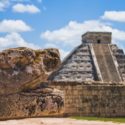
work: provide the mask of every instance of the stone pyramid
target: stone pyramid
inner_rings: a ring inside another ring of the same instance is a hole
[[[123,82],[125,79],[125,55],[122,49],[119,49],[117,45],[111,43],[112,35],[110,32],[86,32],[88,33],[82,35],[82,44],[75,48],[66,58],[61,65],[58,70],[50,75],[49,80],[54,81],[74,82],[91,81],[113,82]]]

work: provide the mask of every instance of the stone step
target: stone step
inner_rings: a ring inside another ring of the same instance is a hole
[[[103,81],[107,81],[107,82],[111,81],[120,82],[120,78],[115,65],[114,62],[114,61],[111,54],[108,44],[94,44],[93,46],[96,57],[98,64],[103,80]]]

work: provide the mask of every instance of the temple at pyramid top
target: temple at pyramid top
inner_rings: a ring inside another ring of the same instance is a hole
[[[102,44],[100,43],[105,44],[110,44],[111,42],[112,37],[111,39],[112,35],[112,33],[110,32],[88,32],[82,35],[82,42],[85,43],[91,43],[95,44],[93,43],[98,44]]]
[[[54,81],[76,82],[89,81],[93,81],[112,82],[117,82],[117,83],[125,81],[125,55],[122,49],[118,49],[120,48],[115,44],[113,44],[111,43],[112,37],[111,39],[112,36],[110,32],[88,32],[82,35],[82,41],[81,45],[77,46],[64,60],[58,70],[51,74],[49,78],[49,80]]]

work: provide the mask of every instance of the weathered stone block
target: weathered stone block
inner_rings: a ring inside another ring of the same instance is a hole
[[[64,96],[62,96],[62,92],[58,90],[58,95],[55,90],[54,92],[52,88],[51,91],[49,87],[50,92],[49,90],[43,92],[42,93],[43,89],[42,87],[41,91],[37,89],[35,90],[31,90],[27,92],[22,92],[13,94],[5,95],[0,95],[0,120],[8,119],[32,117],[47,116],[59,116],[63,115],[64,109]],[[47,89],[49,88],[43,88],[45,89],[43,90]]]

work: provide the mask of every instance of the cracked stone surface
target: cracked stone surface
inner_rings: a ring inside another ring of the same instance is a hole
[[[60,58],[59,51],[56,49],[54,49],[34,50],[27,48],[22,47],[20,48],[16,48],[4,50],[5,51],[0,52],[0,120],[19,118],[33,117],[44,116],[53,116],[60,115],[63,111],[64,99],[63,95],[64,95],[62,91],[56,89],[48,86],[45,82],[47,79],[49,74],[53,71],[59,66],[60,62]]]
[[[29,48],[22,47],[18,48],[14,48],[5,50],[1,52],[0,53],[0,95],[3,94],[8,94],[16,92],[23,88],[25,88],[27,85],[29,88],[30,84],[32,89],[32,86],[40,83],[46,81],[46,78],[47,80],[49,74],[55,70],[57,69],[60,64],[60,57],[59,52],[57,49],[49,48],[51,49],[38,50],[34,50]]]

